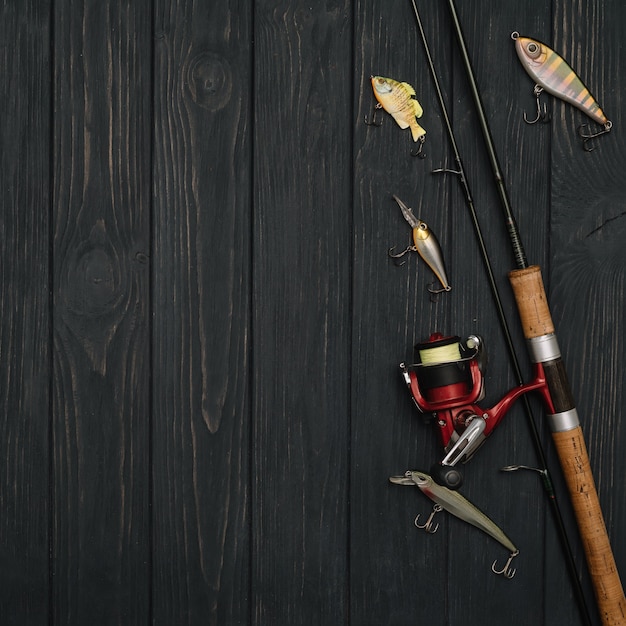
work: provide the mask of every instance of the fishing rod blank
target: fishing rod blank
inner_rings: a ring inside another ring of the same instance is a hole
[[[517,226],[514,220],[499,163],[455,5],[454,0],[447,0],[456,36],[492,169],[496,182],[517,268],[508,274],[512,286],[531,360],[543,366],[552,403],[547,416],[552,436],[569,492],[586,556],[600,615],[604,624],[614,626],[626,624],[626,600],[612,551],[591,469],[586,445],[566,371],[561,356],[539,266],[528,266]]]

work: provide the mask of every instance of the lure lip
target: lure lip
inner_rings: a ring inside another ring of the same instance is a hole
[[[408,472],[404,475],[393,476],[389,477],[389,482],[400,485],[409,486],[417,486],[410,475],[413,472]]]
[[[392,196],[400,208],[403,215],[408,224],[413,228],[418,228],[422,222],[413,214],[412,209],[405,204],[397,195],[393,194]]]

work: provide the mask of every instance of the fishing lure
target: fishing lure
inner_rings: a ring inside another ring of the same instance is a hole
[[[539,102],[539,96],[544,90],[553,95],[573,105],[585,113],[590,118],[603,126],[603,130],[593,134],[583,134],[579,128],[579,133],[583,140],[586,150],[586,142],[593,138],[610,132],[612,125],[596,101],[582,81],[564,59],[546,45],[534,39],[522,36],[517,32],[513,32],[510,37],[514,40],[517,54],[525,70],[536,82],[534,92],[537,102],[537,119],[530,121],[525,118],[528,123],[535,123],[541,118],[546,118],[546,112],[542,113]]]
[[[426,524],[417,527],[424,528],[430,532],[435,532],[436,528],[432,528],[432,518],[438,511],[445,510],[462,520],[476,527],[490,536],[510,551],[510,555],[505,565],[501,570],[496,569],[496,560],[492,565],[492,571],[496,574],[500,574],[509,579],[515,575],[515,569],[511,569],[511,562],[519,554],[519,550],[502,530],[486,515],[457,491],[453,491],[436,483],[431,476],[423,472],[409,470],[402,476],[393,476],[388,479],[394,484],[416,486],[429,498],[436,504],[431,515]]]
[[[371,76],[371,82],[377,103],[374,110],[382,108],[391,115],[399,126],[403,129],[410,128],[414,143],[420,141],[420,148],[415,152],[411,152],[415,156],[423,156],[422,149],[425,139],[426,131],[418,124],[417,119],[422,117],[423,109],[415,97],[416,93],[414,88],[407,82],[400,82],[393,79],[380,76]],[[367,124],[380,125],[375,122],[373,117],[371,122],[365,120]]]
[[[408,252],[417,252],[431,269],[442,285],[442,289],[434,289],[430,287],[428,289],[431,294],[435,294],[452,290],[447,275],[444,260],[438,240],[427,224],[415,216],[410,208],[401,200],[393,194],[393,198],[399,206],[405,219],[412,229],[413,245],[409,245],[405,250],[397,254],[392,254],[393,247],[387,253],[393,258],[400,258]]]

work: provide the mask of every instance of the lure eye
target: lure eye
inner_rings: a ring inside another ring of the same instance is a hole
[[[528,54],[531,58],[535,58],[539,56],[540,52],[540,47],[537,43],[533,42],[529,42],[526,47],[526,50]]]

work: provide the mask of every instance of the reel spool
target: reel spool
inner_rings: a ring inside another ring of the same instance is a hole
[[[414,351],[416,362],[407,369],[415,375],[414,382],[411,386],[414,399],[419,410],[424,413],[433,413],[442,408],[448,408],[458,405],[476,402],[484,397],[483,380],[484,359],[482,353],[483,344],[479,337],[471,335],[462,341],[459,336],[445,337],[439,333],[433,333],[427,342],[416,344]]]

